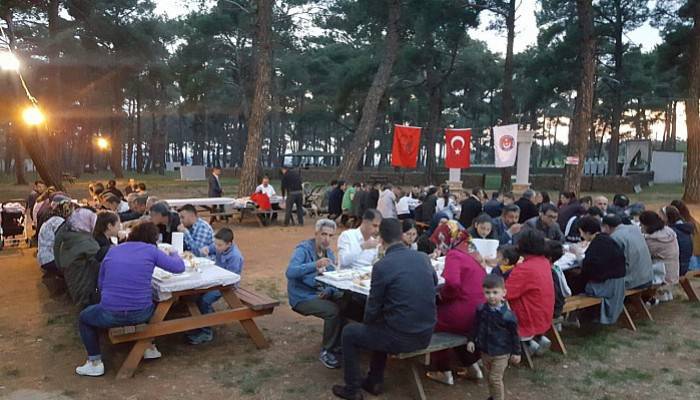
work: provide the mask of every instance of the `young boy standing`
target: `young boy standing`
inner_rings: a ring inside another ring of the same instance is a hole
[[[240,251],[234,242],[234,235],[232,230],[228,228],[221,228],[214,236],[214,243],[209,246],[200,249],[200,253],[205,256],[215,256],[216,265],[237,274],[241,274],[243,266],[243,257]],[[198,297],[197,304],[201,314],[206,314],[214,312],[213,304],[222,297],[220,291],[211,291]],[[213,331],[211,327],[207,327],[194,330],[187,333],[186,337],[189,343],[195,345],[211,341],[213,340]]]
[[[521,358],[520,353],[520,339],[518,334],[516,317],[504,302],[506,293],[504,279],[500,276],[491,274],[484,277],[483,288],[487,303],[479,306],[476,317],[475,334],[472,341],[468,343],[467,350],[471,352],[480,351],[488,382],[490,395],[489,400],[503,400],[505,396],[503,377],[509,361],[514,364],[518,364]]]

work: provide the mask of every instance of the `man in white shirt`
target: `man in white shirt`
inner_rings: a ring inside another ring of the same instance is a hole
[[[397,218],[398,216],[396,205],[397,199],[401,194],[399,189],[395,188],[390,184],[387,184],[384,188],[379,197],[377,208],[378,210],[384,218]]]
[[[362,216],[362,222],[359,228],[347,230],[341,234],[338,240],[338,264],[340,268],[354,268],[371,266],[378,253],[379,240],[375,236],[377,235],[382,218],[382,215],[376,209],[367,209]]]
[[[274,188],[270,183],[270,179],[268,176],[264,176],[262,180],[262,183],[256,188],[256,192],[260,192],[265,194],[270,198],[271,198],[276,195],[275,189]]]

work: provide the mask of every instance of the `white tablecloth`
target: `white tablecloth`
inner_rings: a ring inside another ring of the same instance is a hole
[[[368,297],[370,290],[370,286],[360,286],[353,283],[353,279],[358,276],[371,271],[371,267],[354,268],[353,270],[352,277],[348,277],[347,279],[331,279],[329,276],[323,275],[315,277],[317,281],[337,289],[354,292]],[[445,281],[442,275],[442,271],[444,268],[444,258],[440,261],[431,260],[433,266],[436,270],[438,278],[438,286],[444,285]]]
[[[202,206],[225,205],[234,205],[237,201],[236,199],[228,197],[216,197],[214,198],[197,198],[175,199],[167,199],[163,201],[167,202],[171,207],[180,207],[185,205],[190,204],[194,206]]]
[[[165,280],[153,279],[152,284],[155,296],[159,302],[171,298],[173,292],[195,289],[202,289],[217,286],[225,286],[234,285],[240,282],[240,276],[234,273],[215,265],[204,265],[198,268],[202,272],[187,272],[183,274],[173,275],[173,277]]]

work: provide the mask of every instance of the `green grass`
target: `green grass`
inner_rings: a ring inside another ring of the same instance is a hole
[[[524,377],[533,384],[537,386],[546,386],[550,384],[551,380],[549,376],[541,369],[529,369],[524,372]]]
[[[273,380],[282,373],[282,369],[276,366],[265,364],[262,358],[255,356],[249,356],[241,363],[230,361],[225,363],[213,372],[212,376],[213,380],[225,388],[238,388],[241,394],[246,395],[253,395],[257,393],[260,388],[265,386],[268,382]]]
[[[622,370],[616,370],[600,368],[596,368],[590,375],[594,380],[602,381],[608,384],[618,384],[633,381],[645,381],[653,379],[653,375],[647,372],[639,370],[635,368],[626,368]]]
[[[680,378],[674,378],[671,380],[671,384],[677,386],[683,386],[684,381]]]
[[[60,315],[56,315],[50,316],[47,320],[46,324],[47,326],[58,325],[63,325],[74,324],[76,319],[74,315],[70,314],[58,314]]]
[[[685,345],[695,350],[700,350],[700,341],[691,339],[687,339],[684,343],[685,343]]]
[[[286,293],[282,291],[278,285],[278,280],[271,278],[266,279],[260,279],[253,281],[253,285],[255,290],[259,292],[264,293],[276,300],[283,302],[287,297]]]

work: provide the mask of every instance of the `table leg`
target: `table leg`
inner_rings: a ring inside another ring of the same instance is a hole
[[[244,329],[252,340],[258,349],[269,348],[269,344],[255,322],[251,319],[239,321]],[[223,296],[225,300],[231,308],[238,308],[244,306],[232,289],[228,288],[228,289],[221,290]]]
[[[123,379],[132,377],[141,361],[145,350],[151,345],[152,339],[145,339],[135,342],[127,357],[120,368],[117,374],[117,379]],[[149,323],[150,324],[162,322],[176,299],[172,298],[171,299],[158,303],[153,315]]]

